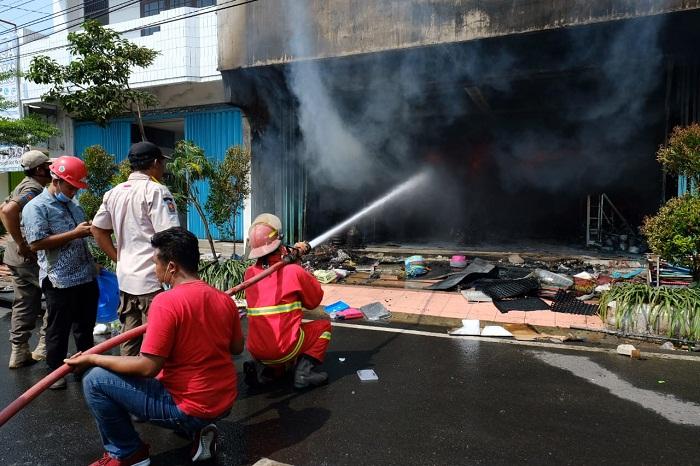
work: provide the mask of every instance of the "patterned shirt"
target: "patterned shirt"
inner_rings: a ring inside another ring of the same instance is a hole
[[[48,250],[39,250],[37,254],[40,271],[39,279],[41,284],[47,276],[55,288],[67,288],[91,282],[96,279],[96,273],[94,260],[88,249],[86,238],[79,238],[71,241],[59,248]],[[85,221],[84,211],[74,202],[64,203],[59,201],[46,188],[41,194],[30,201],[24,208],[22,212],[22,223],[27,241],[30,244],[53,235],[64,233],[74,230],[78,224]]]

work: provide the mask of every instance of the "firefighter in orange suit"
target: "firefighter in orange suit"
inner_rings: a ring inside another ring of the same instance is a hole
[[[314,371],[314,367],[322,363],[331,337],[331,326],[329,321],[323,319],[302,324],[303,308],[314,309],[320,304],[324,293],[317,279],[295,262],[284,267],[245,290],[247,303],[248,329],[247,343],[249,352],[255,360],[244,362],[245,381],[249,385],[254,386],[270,381],[272,377],[281,375],[288,369],[294,368],[294,387],[298,389],[316,386],[327,382],[327,373]],[[258,260],[245,273],[246,281],[281,260],[289,251],[282,243],[281,220],[273,214],[261,214],[253,222],[249,231],[250,250],[249,258]],[[308,243],[298,243],[293,246],[303,254],[310,250]]]

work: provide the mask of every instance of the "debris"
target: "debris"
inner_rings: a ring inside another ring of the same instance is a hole
[[[520,297],[522,298],[517,298],[493,301],[495,306],[501,313],[506,313],[510,311],[527,311],[550,310],[550,306],[540,298],[534,297]]]
[[[505,329],[511,333],[516,340],[523,341],[532,341],[537,340],[540,335],[541,335],[535,328],[528,324],[512,323],[506,323],[502,325]]]
[[[657,383],[660,384],[664,384],[667,382],[664,380],[658,380]]]
[[[357,371],[357,374],[361,381],[377,381],[379,378],[375,371],[372,369],[363,369]]]
[[[611,275],[612,279],[630,279],[646,271],[646,269],[644,268],[637,268],[637,269],[627,272],[617,271],[613,271]]]
[[[454,329],[449,330],[448,334],[457,336],[461,335],[465,335],[478,336],[481,334],[480,329],[480,321],[471,319],[462,319],[462,327]]]
[[[558,274],[542,269],[536,269],[533,273],[536,278],[542,283],[547,285],[551,285],[563,288],[570,288],[573,284],[573,280],[572,280],[566,276]]]
[[[667,341],[660,346],[660,349],[669,350],[675,350],[675,348],[673,344],[669,341]]]
[[[372,321],[376,321],[391,318],[391,313],[379,302],[373,302],[361,307],[360,308],[366,319]]]
[[[495,300],[499,300],[507,298],[513,298],[527,295],[539,289],[539,283],[535,280],[531,278],[526,278],[522,279],[482,279],[474,283],[475,288],[482,291]]]
[[[405,261],[405,272],[407,277],[415,277],[423,275],[427,273],[431,269],[425,265],[425,262],[423,257],[419,255],[409,256]]]
[[[612,283],[608,283],[601,285],[597,286],[594,290],[595,293],[602,293],[606,291],[609,291],[612,287]]]
[[[479,258],[474,258],[467,268],[462,272],[449,275],[448,278],[427,287],[428,290],[448,290],[464,282],[469,282],[488,276],[495,276],[497,270],[495,266]]]
[[[584,271],[578,274],[574,275],[574,278],[578,278],[584,280],[593,280],[595,277],[589,273]]]
[[[111,329],[109,325],[107,324],[101,323],[97,323],[99,324],[96,324],[93,331],[93,335],[102,335],[109,334],[111,333]]]
[[[338,358],[339,362],[345,362],[346,360],[346,358],[342,357],[340,357]]]
[[[562,290],[558,291],[551,306],[552,311],[563,313],[583,315],[595,315],[598,310],[598,306],[596,305],[584,303],[576,298],[575,294]]]
[[[363,313],[359,310],[355,308],[350,308],[337,312],[333,312],[329,315],[332,319],[345,320],[359,319],[364,317]]]
[[[341,300],[342,301],[337,301],[328,305],[324,306],[324,311],[327,313],[335,313],[343,311],[350,308],[348,304]]]
[[[336,281],[337,277],[336,273],[332,270],[316,270],[312,273],[318,280],[321,284],[329,284]]]
[[[462,268],[466,267],[467,263],[466,257],[461,255],[453,255],[450,260],[450,267],[457,268]]]
[[[337,278],[338,278],[343,279],[341,278],[346,278],[349,273],[347,270],[343,269],[333,269],[333,272],[336,274]]]
[[[639,359],[641,355],[640,350],[636,349],[633,345],[629,344],[620,344],[617,348],[617,353],[619,354],[628,356],[634,359]]]
[[[346,261],[351,259],[351,256],[339,248],[336,253],[336,256],[331,259],[332,264],[333,263],[342,263]]]
[[[513,334],[501,326],[491,325],[493,326],[485,326],[481,332],[481,336],[500,337],[513,337]]]
[[[508,256],[508,263],[516,265],[520,265],[525,263],[525,261],[520,255],[516,254],[511,254],[513,255]]]
[[[460,293],[466,298],[468,302],[492,302],[493,299],[481,291],[473,289],[464,290]]]

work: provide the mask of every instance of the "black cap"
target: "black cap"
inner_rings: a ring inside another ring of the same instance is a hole
[[[140,163],[163,158],[170,159],[170,157],[164,155],[158,146],[150,142],[139,142],[132,145],[128,154],[128,158],[131,162]]]

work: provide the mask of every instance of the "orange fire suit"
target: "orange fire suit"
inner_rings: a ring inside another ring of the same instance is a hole
[[[275,366],[284,366],[295,361],[298,356],[305,354],[322,363],[331,337],[331,326],[329,321],[323,319],[302,324],[303,313],[302,308],[313,309],[319,305],[324,295],[318,280],[297,264],[290,264],[273,273],[245,290],[248,309],[248,333],[247,342],[248,350],[255,359],[266,365]],[[265,270],[259,261],[245,271],[245,281]],[[267,257],[269,266],[280,260],[280,256]]]

